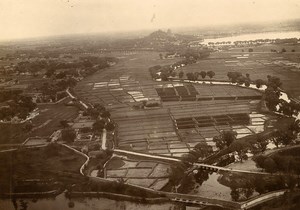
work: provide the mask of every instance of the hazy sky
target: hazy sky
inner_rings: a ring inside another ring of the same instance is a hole
[[[92,33],[114,31],[120,31],[146,29],[154,29],[185,26],[197,26],[223,24],[251,22],[275,21],[300,18],[300,0],[0,0],[0,40],[7,39],[21,38],[78,33]]]

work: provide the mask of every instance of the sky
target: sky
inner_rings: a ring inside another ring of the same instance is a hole
[[[281,21],[300,18],[300,0],[0,0],[0,40],[11,40],[15,39],[70,34],[103,33],[109,32],[157,29],[184,27],[198,27],[210,25],[234,24],[273,21]]]

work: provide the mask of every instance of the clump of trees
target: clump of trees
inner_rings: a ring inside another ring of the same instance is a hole
[[[185,49],[177,54],[181,55],[179,56],[184,58],[183,60],[175,62],[175,63],[171,65],[167,65],[163,66],[157,65],[149,68],[150,73],[153,79],[160,79],[163,81],[168,81],[169,76],[170,77],[174,77],[177,75],[176,74],[175,70],[184,66],[195,63],[198,60],[206,57],[209,56],[210,52],[209,50],[204,50],[206,49],[199,50],[193,49],[187,48],[189,49]],[[189,75],[193,81],[197,80],[199,73],[196,73],[196,78],[194,74],[193,75]],[[184,74],[180,72],[178,76],[180,77],[178,78],[183,78]],[[211,73],[210,72],[211,78],[215,75],[214,73],[215,72]],[[161,53],[160,57],[163,58],[163,56]],[[173,53],[171,54],[175,54],[177,53]]]
[[[14,117],[19,117],[17,118],[25,120],[31,111],[32,111],[36,108],[36,104],[33,102],[31,97],[22,95],[22,91],[11,91],[3,90],[5,91],[0,91],[0,102],[4,104],[2,106],[0,109],[0,120],[9,121]]]
[[[245,84],[245,86],[249,87],[251,82],[250,75],[248,74],[245,75],[247,76],[243,76],[240,72],[228,72],[227,76],[229,80],[233,83],[239,83],[237,84],[241,85]]]
[[[235,131],[229,130],[227,131],[222,131],[220,134],[220,135],[214,137],[213,140],[216,144],[216,147],[221,151],[226,152],[223,154],[226,154],[236,152],[236,153],[238,156],[240,161],[246,160],[248,158],[246,154],[248,150],[252,149],[252,145],[248,142],[241,139],[239,140],[237,140],[237,134]]]
[[[186,75],[187,79],[191,81],[195,81],[199,79],[199,76],[201,76],[203,80],[207,75],[211,80],[215,75],[215,72],[211,71],[205,72],[206,71],[202,71],[200,72],[193,72],[195,73],[190,72],[186,73]]]
[[[231,131],[222,131],[219,136],[217,136],[213,137],[213,141],[216,143],[216,147],[220,150],[224,149],[230,146],[233,142],[234,141],[236,140],[237,134],[235,131],[229,130]]]
[[[56,81],[43,83],[43,85],[38,88],[41,91],[42,95],[42,96],[38,98],[37,102],[39,103],[43,102],[47,102],[51,101],[54,102],[59,100],[67,96],[67,94],[65,91],[68,87],[72,88],[76,86],[77,82],[74,78],[64,78],[66,79],[61,79]]]
[[[193,149],[188,152],[190,153],[184,154],[181,158],[182,162],[187,165],[197,162],[199,159],[203,159],[213,153],[212,147],[208,145],[205,143],[198,143]]]
[[[63,129],[61,132],[61,139],[66,142],[69,143],[75,142],[74,141],[76,137],[76,133],[74,129],[66,128],[67,129]]]
[[[258,167],[265,169],[267,172],[272,173],[279,172],[290,173],[294,173],[298,174],[300,173],[299,160],[292,155],[282,155],[279,153],[276,154],[271,156],[266,156],[262,155],[256,156],[253,159]]]

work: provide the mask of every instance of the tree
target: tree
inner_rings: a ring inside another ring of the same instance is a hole
[[[254,186],[256,191],[260,194],[262,194],[266,192],[266,181],[259,176],[255,176],[254,181]]]
[[[240,196],[239,190],[236,188],[231,188],[231,193],[230,194],[233,201],[238,201]]]
[[[278,105],[280,101],[279,97],[280,95],[280,91],[276,90],[272,87],[268,86],[266,90],[265,91],[265,98],[266,104],[269,109],[273,111],[277,111],[277,105]]]
[[[194,74],[195,80],[198,80],[200,74],[198,73],[200,72],[195,72]]]
[[[161,52],[159,55],[160,59],[163,59],[163,54]]]
[[[208,71],[207,74],[210,78],[211,79],[215,76],[215,72],[211,71]]]
[[[233,151],[237,152],[237,153],[239,157],[241,162],[242,162],[243,159],[247,159],[247,157],[246,153],[249,148],[250,148],[250,144],[246,142],[242,141],[237,141],[233,142],[230,146],[231,151]]]
[[[89,108],[88,107],[87,112],[93,119],[97,119],[100,113],[96,108]]]
[[[278,142],[286,146],[292,142],[295,138],[295,137],[292,132],[288,131],[279,131],[275,134],[277,134],[277,138],[276,136]]]
[[[115,129],[115,125],[111,122],[108,122],[105,126],[106,130],[109,131],[113,131]]]
[[[182,155],[181,159],[182,159],[183,162],[193,163],[197,161],[199,159],[194,155],[189,153],[187,154]]]
[[[182,79],[184,75],[184,72],[182,71],[180,71],[178,75],[180,79]]]
[[[76,134],[74,129],[65,129],[63,130],[62,130],[61,134],[62,140],[68,142],[66,143],[70,143],[74,141],[76,137]]]
[[[257,141],[257,145],[258,149],[262,152],[264,152],[267,148],[268,143],[267,140],[266,140],[262,138],[258,137]]]
[[[294,113],[294,111],[291,105],[289,105],[291,104],[287,102],[284,100],[280,100],[280,106],[278,111],[284,114],[285,115],[292,117]]]
[[[200,74],[203,80],[206,76],[207,74],[205,71],[201,71]]]
[[[278,138],[280,131],[276,131],[272,133],[270,137],[272,137],[270,139],[274,144],[278,149],[280,143],[281,143],[279,138]]]
[[[194,74],[190,72],[186,74],[187,79],[191,81],[195,81],[196,79]]]
[[[248,87],[250,86],[250,82],[248,81],[249,80],[245,81],[245,86]]]
[[[195,145],[194,150],[198,153],[199,157],[203,157],[202,158],[206,157],[213,152],[212,147],[206,144],[206,143],[200,142],[202,143],[197,143],[199,144]]]
[[[237,133],[234,131],[222,131],[220,135],[219,136],[215,136],[213,139],[213,140],[216,144],[216,147],[220,149],[221,150],[225,148],[225,147],[229,147],[230,146],[232,142],[236,140]]]
[[[28,132],[32,130],[33,128],[33,127],[32,123],[27,123],[23,126],[23,130],[26,132]]]
[[[242,77],[242,74],[239,72],[228,72],[227,75],[228,79],[233,83],[235,83],[239,80],[237,79]]]
[[[279,77],[273,76],[268,75],[268,77],[267,75],[268,81],[267,86],[270,87],[271,87],[276,91],[280,86],[281,88],[282,83]]]
[[[104,112],[106,110],[104,106],[98,103],[97,103],[93,105],[94,108],[100,112]]]
[[[261,155],[256,155],[258,156],[254,156],[253,160],[255,161],[257,167],[260,168],[264,168],[264,162],[266,158],[265,156]]]
[[[110,112],[106,110],[107,111],[102,112],[101,115],[102,118],[109,118],[111,116]]]
[[[169,179],[171,184],[174,186],[178,184],[178,183],[184,175],[184,171],[185,171],[183,164],[175,163],[177,164],[172,164],[171,167],[171,171],[169,175]]]
[[[165,73],[163,72],[162,71],[160,76],[162,81],[168,81],[168,75]]]
[[[257,88],[259,88],[266,83],[261,79],[257,79],[255,82]]]
[[[66,120],[62,120],[61,119],[60,124],[63,128],[65,128],[69,127],[68,121]]]
[[[267,157],[264,161],[263,165],[266,171],[270,173],[273,173],[277,171],[277,165],[273,159],[269,157]]]
[[[286,52],[286,49],[284,48],[283,47],[281,51],[282,53]]]
[[[237,83],[240,85],[244,84],[247,79],[243,76],[241,76],[237,78]]]
[[[292,191],[294,190],[297,184],[297,180],[295,176],[291,175],[289,175],[285,178],[287,178],[286,183],[289,189]]]
[[[250,48],[249,47],[248,52],[253,52],[253,50],[254,49]]]
[[[54,74],[55,70],[51,68],[47,70],[45,74],[48,78],[52,76]]]
[[[105,126],[105,121],[103,120],[97,120],[93,125],[93,131],[95,132],[99,132],[97,133],[101,132],[102,132],[102,131]]]

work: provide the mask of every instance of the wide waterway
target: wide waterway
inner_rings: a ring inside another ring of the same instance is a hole
[[[288,31],[286,32],[275,32],[259,33],[241,34],[242,35],[231,36],[218,38],[206,39],[201,43],[203,44],[207,44],[210,42],[216,43],[217,42],[230,42],[232,43],[236,41],[252,41],[260,39],[283,39],[296,38],[300,38],[300,31]]]

